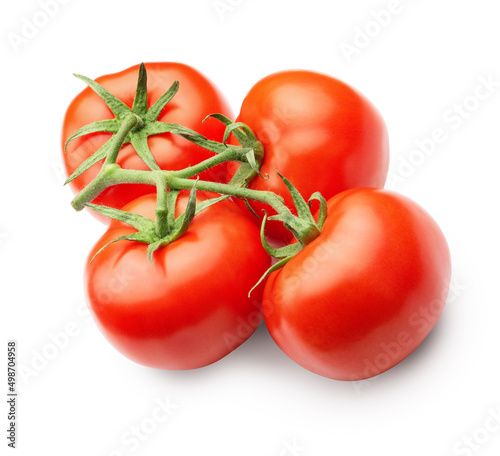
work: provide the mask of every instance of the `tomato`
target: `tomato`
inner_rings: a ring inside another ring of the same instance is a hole
[[[209,113],[222,112],[231,118],[231,111],[226,100],[212,82],[199,72],[191,67],[180,63],[145,63],[148,79],[148,106],[152,106],[175,81],[179,80],[179,90],[157,119],[162,122],[177,123],[197,131],[210,139],[221,141],[225,127],[214,119],[203,120]],[[114,118],[113,114],[100,97],[87,87],[72,102],[68,108],[64,120],[62,132],[63,156],[67,174],[71,175],[80,164],[99,149],[110,137],[111,133],[94,133],[71,141],[64,152],[64,145],[69,137],[80,128],[96,121]],[[163,169],[178,170],[200,162],[214,154],[181,137],[167,133],[152,136],[148,138],[149,147],[159,167]],[[139,64],[126,70],[97,78],[96,81],[128,106],[132,107],[137,86]],[[151,186],[123,184],[107,188],[94,202],[102,205],[119,208],[139,196],[153,191]],[[117,161],[123,168],[145,170],[146,166],[136,153],[131,144],[126,144],[121,150]],[[101,163],[97,163],[71,183],[72,189],[77,193],[88,184],[98,173]],[[201,174],[200,178],[223,182],[227,181],[227,165],[223,164]]]
[[[261,173],[266,179],[255,177],[248,187],[259,190],[270,190],[283,196],[287,205],[292,208],[292,200],[277,171],[292,182],[306,200],[317,190],[327,199],[344,190],[357,187],[383,187],[387,176],[389,159],[388,135],[384,121],[374,106],[361,94],[346,84],[327,75],[309,71],[283,71],[268,76],[256,83],[244,98],[237,121],[248,124],[264,147],[265,155]],[[269,238],[287,244],[292,235],[280,223],[270,221],[267,226]],[[263,204],[251,202],[252,207],[259,213],[264,208],[272,215],[272,210]],[[234,174],[237,165],[233,164],[229,167],[230,175]]]
[[[271,335],[282,350],[293,360],[308,370],[323,376],[340,380],[358,380],[372,377],[394,366],[411,353],[424,339],[435,325],[443,311],[448,291],[451,273],[451,262],[447,243],[438,225],[421,207],[408,198],[386,190],[376,189],[353,189],[341,193],[328,201],[328,216],[320,236],[310,243],[281,269],[271,274],[266,284],[264,294],[264,318]]]
[[[244,211],[229,199],[208,207],[195,217],[185,235],[154,253],[153,264],[148,261],[146,251],[148,245],[125,240],[118,241],[108,245],[90,262],[98,250],[112,240],[136,231],[127,225],[113,220],[106,232],[91,251],[86,268],[86,292],[91,311],[102,333],[119,352],[139,364],[162,369],[191,369],[205,366],[222,358],[250,337],[262,320],[261,303],[262,287],[256,289],[249,299],[248,292],[270,265],[270,259],[260,243],[259,229]],[[141,197],[125,206],[124,210],[154,219],[156,199],[152,194]],[[177,209],[185,209],[187,196],[180,196]]]

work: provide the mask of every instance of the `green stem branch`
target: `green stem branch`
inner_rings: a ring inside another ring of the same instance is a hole
[[[144,125],[143,121],[140,117],[135,114],[129,114],[124,120],[116,134],[113,139],[113,143],[107,155],[104,165],[112,164],[116,163],[117,158],[120,150],[126,139],[128,134],[135,129],[139,128]]]
[[[77,210],[83,209],[86,203],[90,202],[108,187],[118,184],[143,184],[156,186],[158,190],[157,214],[158,228],[158,234],[164,235],[167,228],[166,189],[185,190],[190,190],[196,185],[197,190],[205,191],[257,201],[268,205],[276,211],[282,218],[285,224],[289,226],[294,233],[298,233],[301,240],[307,243],[319,235],[319,231],[315,230],[315,227],[305,226],[303,222],[291,212],[289,208],[285,205],[281,197],[272,192],[254,190],[227,184],[184,178],[185,170],[177,171],[167,171],[163,170],[155,171],[121,169],[117,163],[103,167],[99,176],[72,200],[72,206]]]
[[[200,180],[196,181],[179,177],[175,171],[169,173],[168,180],[168,184],[169,188],[173,188],[185,190],[189,190],[196,184],[197,191],[198,190],[233,196],[240,198],[245,198],[267,204],[280,213],[287,213],[292,214],[288,207],[283,203],[283,199],[279,196],[272,192],[255,190],[233,186],[233,185]]]
[[[246,188],[242,188],[227,184],[205,181],[189,179],[184,177],[184,170],[180,171],[167,171],[163,170],[157,171],[136,170],[124,169],[115,163],[102,168],[101,177],[97,178],[86,187],[75,197],[71,203],[74,209],[78,211],[83,209],[86,203],[89,203],[107,188],[117,184],[141,184],[157,186],[159,180],[164,180],[168,189],[188,190],[192,189],[196,183],[197,190],[198,190],[234,196],[241,198],[246,198],[261,202],[269,205],[279,213],[291,213],[287,206],[283,203],[283,199],[272,192],[254,190]]]
[[[240,149],[229,147],[227,150],[201,162],[195,165],[191,166],[179,171],[175,171],[176,176],[182,178],[187,178],[195,176],[203,172],[220,164],[230,161],[239,161],[245,159],[241,155]]]
[[[159,171],[147,171],[122,169],[118,164],[108,164],[103,166],[96,178],[77,194],[71,203],[72,207],[77,211],[84,210],[85,204],[92,201],[104,191],[108,187],[124,183],[137,184],[143,184],[156,186],[156,173]]]
[[[156,211],[156,232],[157,236],[161,239],[167,235],[169,230],[168,219],[167,192],[167,181],[164,174],[157,174],[157,203],[155,213]]]

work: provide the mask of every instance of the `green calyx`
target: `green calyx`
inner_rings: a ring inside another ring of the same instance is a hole
[[[147,140],[149,136],[171,131],[172,125],[157,120],[162,111],[178,91],[179,84],[176,80],[167,91],[149,108],[147,97],[147,74],[144,64],[140,64],[139,75],[136,92],[132,108],[128,106],[95,81],[80,75],[74,75],[84,81],[105,103],[116,118],[94,122],[81,128],[72,134],[66,142],[65,147],[72,141],[77,138],[93,133],[106,132],[114,135],[97,151],[83,162],[68,179],[65,183],[69,183],[88,169],[97,162],[108,157],[113,145],[115,137],[132,118],[135,124],[127,128],[121,145],[131,143],[136,152],[148,167],[152,170],[160,170],[149,148]]]
[[[292,184],[285,178],[278,173],[290,192],[296,208],[298,216],[294,216],[286,213],[268,217],[266,212],[262,221],[260,234],[262,245],[269,255],[278,260],[275,264],[268,269],[250,291],[249,296],[254,289],[269,275],[273,272],[283,267],[298,253],[308,244],[318,237],[320,234],[327,216],[327,206],[326,199],[318,192],[314,193],[307,202]],[[277,220],[283,222],[285,226],[292,232],[297,240],[297,242],[280,248],[274,248],[269,245],[265,236],[265,227],[267,220]],[[317,222],[313,217],[311,211],[311,203],[315,200],[319,201],[320,205]]]
[[[302,246],[306,245],[319,236],[326,216],[326,201],[322,195],[318,192],[312,195],[307,203],[302,196],[289,180],[278,173],[278,174],[287,187],[291,195],[297,212],[297,216],[287,213],[283,213],[269,217],[268,220],[273,220],[280,221],[291,231]],[[320,201],[320,210],[318,222],[315,221],[311,211],[311,204],[314,199]],[[276,251],[271,255],[277,258],[282,258]],[[266,220],[267,219],[263,219],[263,226]]]
[[[118,237],[105,245],[95,254],[92,260],[105,248],[112,243],[123,240],[133,241],[143,243],[148,245],[147,254],[149,261],[153,263],[153,255],[155,251],[170,244],[184,235],[187,231],[195,216],[202,211],[212,205],[228,197],[224,196],[203,201],[199,203],[196,202],[196,186],[194,186],[190,192],[185,212],[179,216],[175,218],[175,210],[178,197],[180,192],[173,190],[165,192],[165,197],[157,205],[156,214],[164,217],[166,221],[161,230],[161,224],[150,219],[140,215],[117,209],[89,203],[84,205],[105,216],[126,223],[138,231],[127,235]]]

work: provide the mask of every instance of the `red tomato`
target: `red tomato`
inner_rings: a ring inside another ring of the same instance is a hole
[[[438,321],[446,301],[451,273],[450,255],[445,238],[434,220],[419,206],[408,198],[386,190],[374,189],[353,189],[344,192],[328,201],[328,217],[320,236],[304,248],[282,269],[273,273],[268,279],[264,293],[264,317],[272,337],[288,356],[306,369],[323,376],[340,380],[359,380],[374,376],[394,366],[407,356],[421,343]]]
[[[250,337],[262,320],[261,305],[262,287],[255,290],[248,299],[248,292],[270,265],[270,259],[260,243],[259,230],[246,213],[229,199],[209,207],[197,215],[183,237],[155,252],[152,265],[147,258],[147,245],[125,240],[114,242],[102,250],[86,268],[86,291],[91,311],[103,334],[118,351],[139,364],[162,369],[192,369],[207,365],[221,359]],[[103,245],[120,236],[132,233],[134,229],[120,222],[112,221],[107,231],[98,242],[90,254],[89,261]],[[124,209],[154,219],[155,195],[145,195],[128,204]],[[178,207],[185,208],[187,197],[180,196]]]
[[[246,124],[252,129],[266,150],[261,173],[269,179],[255,177],[248,187],[259,190],[270,190],[283,196],[289,208],[293,207],[291,196],[276,171],[292,182],[306,200],[317,190],[327,199],[344,190],[357,187],[383,187],[387,176],[389,159],[388,135],[384,121],[378,111],[363,95],[344,83],[329,76],[309,71],[283,71],[266,77],[253,86],[244,100],[237,120]],[[272,239],[286,243],[290,242],[291,234],[280,223],[270,221],[267,226],[268,235]],[[251,202],[252,207],[259,213],[264,208],[271,214],[272,210],[263,204]],[[228,168],[231,175],[235,172],[237,165],[233,164]]]
[[[160,115],[157,120],[170,123],[177,123],[197,131],[210,139],[221,141],[225,127],[214,119],[203,120],[209,113],[222,112],[231,118],[231,109],[223,96],[211,81],[195,69],[181,63],[163,62],[161,63],[145,63],[148,77],[148,106],[152,106],[175,81],[179,80],[179,90]],[[149,147],[160,169],[178,170],[197,163],[212,156],[212,153],[179,136],[166,133],[148,137]],[[78,129],[95,121],[114,118],[113,114],[100,97],[87,87],[72,101],[65,115],[62,132],[63,151],[66,140]],[[71,141],[63,155],[66,170],[69,176],[86,159],[99,149],[110,137],[111,133],[95,133]],[[137,86],[139,64],[126,70],[97,78],[96,81],[131,108],[132,107]],[[151,186],[123,184],[107,188],[94,202],[107,206],[119,208],[141,195],[155,191]],[[121,150],[117,161],[123,168],[144,170],[148,168],[135,152],[131,144],[127,144]],[[76,193],[86,186],[98,173],[102,163],[98,163],[74,180],[70,185]],[[223,164],[200,175],[202,179],[207,179],[222,182],[227,182],[227,165]]]

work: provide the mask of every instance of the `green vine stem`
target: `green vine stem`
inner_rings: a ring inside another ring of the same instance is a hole
[[[169,221],[168,217],[169,213],[168,205],[167,192],[167,181],[165,178],[164,174],[159,174],[156,184],[157,188],[157,205],[155,210],[157,223],[156,228],[156,232],[157,236],[161,239],[168,235],[169,231]]]
[[[141,64],[134,106],[130,109],[96,82],[79,75],[103,100],[115,114],[116,119],[96,122],[80,129],[69,138],[68,142],[78,137],[99,131],[107,131],[113,133],[110,140],[77,168],[75,172],[68,178],[67,183],[99,161],[103,161],[100,171],[92,181],[76,195],[71,204],[78,212],[87,206],[106,216],[125,222],[137,229],[137,233],[114,240],[126,239],[149,244],[148,255],[151,262],[155,250],[177,239],[185,233],[196,214],[207,207],[229,197],[241,198],[246,202],[253,200],[266,204],[276,211],[276,215],[263,217],[261,232],[262,244],[269,254],[280,260],[263,277],[282,266],[300,250],[319,236],[326,216],[326,200],[317,192],[307,202],[287,179],[280,175],[291,194],[297,213],[293,214],[279,195],[268,191],[258,191],[247,188],[248,184],[259,172],[264,156],[264,148],[249,127],[241,123],[236,123],[221,114],[210,115],[226,125],[223,142],[211,141],[194,131],[179,125],[157,121],[158,115],[175,94],[179,85],[175,81],[170,88],[151,108],[147,109],[147,77],[144,65]],[[147,146],[147,136],[167,132],[178,135],[214,153],[213,157],[181,170],[160,170]],[[91,204],[105,189],[118,184],[142,184],[154,186],[157,192],[156,221],[117,209]],[[266,220],[280,220],[293,234],[299,242],[278,249],[270,247],[264,235]],[[226,162],[237,162],[241,166],[228,184],[192,179],[203,171]],[[116,163],[122,146],[129,141],[150,170],[125,169]],[[175,205],[180,190],[190,190],[189,202],[185,213],[175,219]],[[196,204],[195,194],[197,190],[215,193],[223,196]],[[316,199],[321,203],[318,221],[312,217],[310,203]],[[239,142],[240,146],[227,145],[227,141],[232,133]]]
[[[124,169],[116,164],[109,164],[103,166],[98,176],[74,198],[71,204],[75,210],[80,211],[103,191],[108,187],[119,184],[141,184],[152,185],[158,187],[157,218],[157,223],[163,226],[163,221],[167,214],[166,209],[163,205],[165,189],[184,190],[191,190],[194,186],[198,190],[257,201],[268,205],[276,211],[278,215],[273,217],[276,221],[278,218],[293,231],[301,242],[305,245],[311,241],[319,235],[319,231],[315,223],[307,222],[294,215],[284,203],[281,197],[272,192],[254,190],[227,184],[184,178],[185,170],[177,171],[149,171]],[[163,233],[163,228],[158,228],[159,232]],[[163,208],[159,212],[158,207]]]

